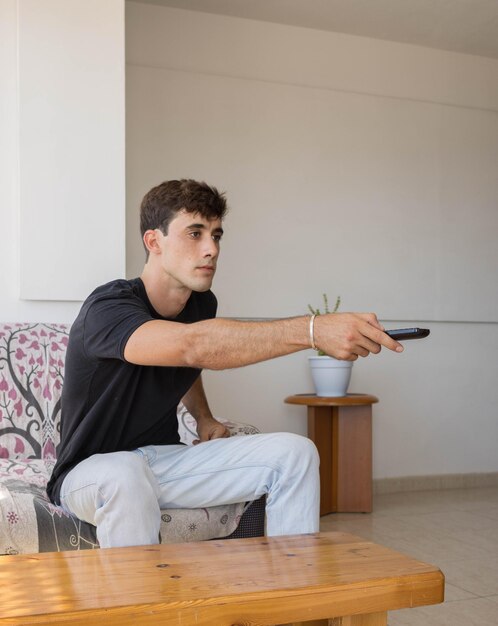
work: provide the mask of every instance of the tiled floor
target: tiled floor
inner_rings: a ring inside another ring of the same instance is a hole
[[[444,604],[390,612],[388,622],[392,626],[498,626],[498,488],[483,488],[403,493],[377,496],[374,501],[374,512],[370,514],[335,514],[321,518],[321,531],[339,530],[352,533],[394,549],[441,568],[446,578],[446,598]]]

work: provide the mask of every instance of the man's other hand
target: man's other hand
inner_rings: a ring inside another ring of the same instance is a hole
[[[199,439],[193,440],[193,446],[203,442],[219,438],[226,438],[230,437],[230,432],[222,423],[213,418],[211,419],[202,419],[197,422],[197,430]]]

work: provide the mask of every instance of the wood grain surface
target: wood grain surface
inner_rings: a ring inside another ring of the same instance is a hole
[[[0,557],[0,625],[63,624],[107,624],[123,626],[154,624],[169,626],[198,626],[267,625],[365,615],[355,621],[331,621],[332,624],[362,624],[376,626],[386,610],[436,603],[443,601],[444,578],[439,569],[349,534],[335,532],[292,536],[211,541],[191,543]]]

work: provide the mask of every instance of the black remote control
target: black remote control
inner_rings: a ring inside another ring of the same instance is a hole
[[[413,339],[417,339],[427,337],[430,333],[430,329],[416,328],[407,328],[403,329],[399,329],[387,330],[385,331],[389,336],[398,341]]]

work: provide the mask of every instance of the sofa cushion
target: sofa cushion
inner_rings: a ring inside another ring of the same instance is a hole
[[[64,361],[69,332],[69,324],[54,324],[26,323],[24,324],[0,324],[0,458],[22,459],[31,458],[51,460],[55,459],[55,450],[60,438],[60,397],[64,374]]]

